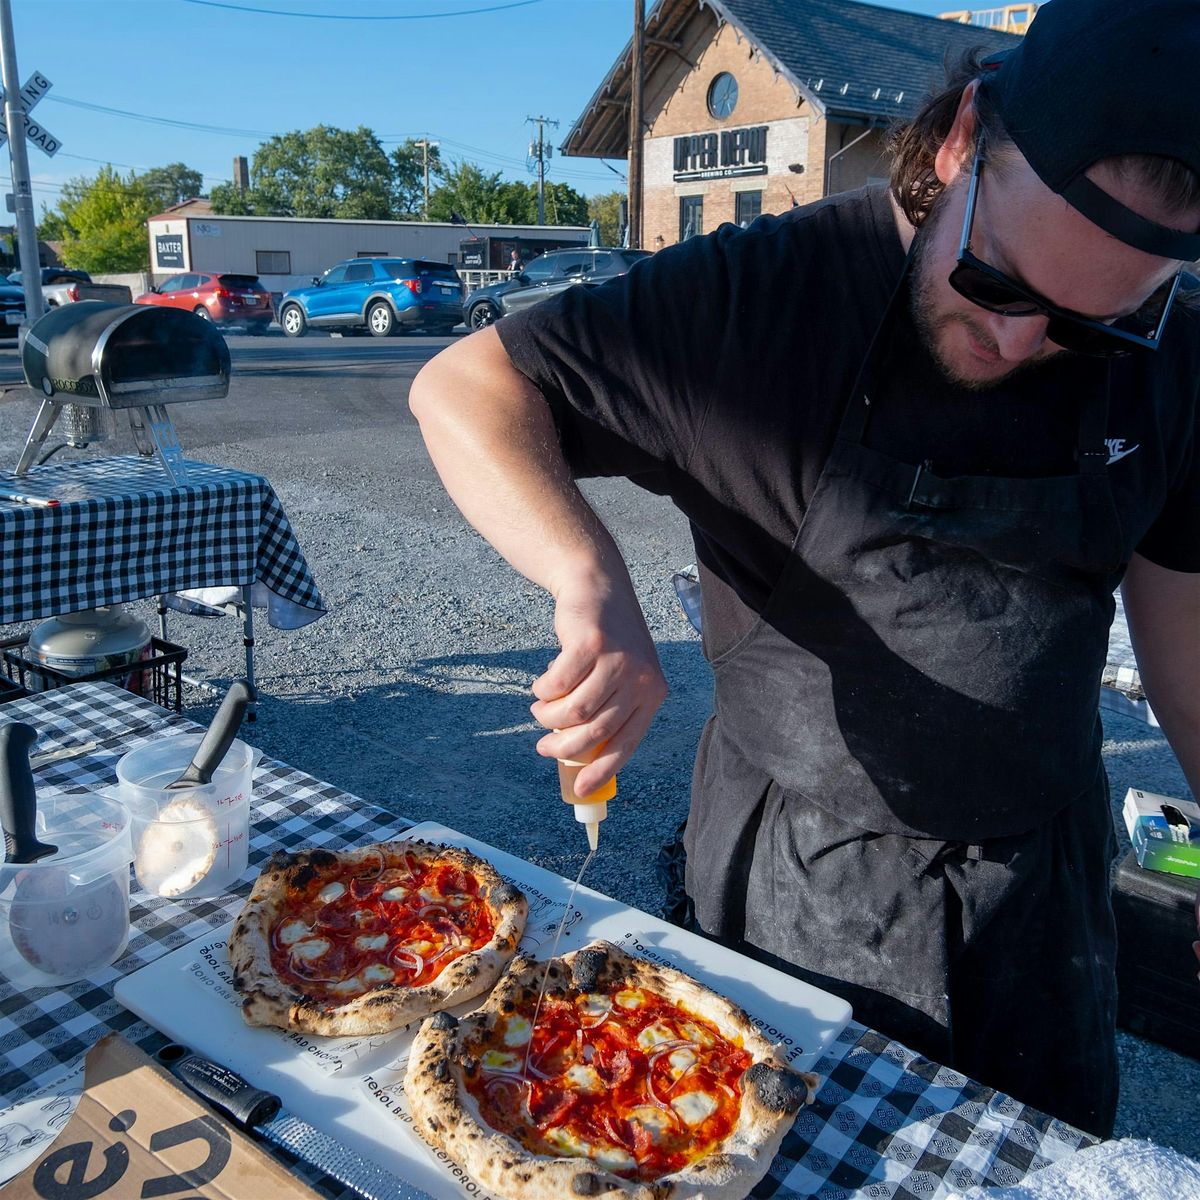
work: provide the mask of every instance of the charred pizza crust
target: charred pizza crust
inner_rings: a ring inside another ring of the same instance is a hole
[[[629,956],[613,944],[600,941],[550,962],[545,995],[570,997],[586,992],[639,988],[654,993],[716,1027],[724,1038],[737,1042],[754,1060],[741,1076],[741,1099],[736,1126],[713,1152],[651,1182],[622,1178],[589,1157],[553,1157],[537,1154],[487,1123],[464,1080],[480,1066],[464,1049],[474,1035],[494,1029],[501,1013],[532,1010],[546,964],[518,955],[484,1004],[462,1019],[442,1010],[423,1023],[414,1039],[404,1085],[416,1129],[424,1140],[449,1155],[483,1186],[510,1200],[553,1200],[581,1196],[623,1196],[643,1200],[736,1200],[746,1196],[766,1173],[799,1109],[814,1099],[818,1077],[788,1068],[781,1048],[762,1036],[744,1011],[681,972]]]
[[[526,924],[527,900],[517,888],[503,880],[489,863],[461,848],[417,841],[396,841],[337,851],[314,849],[273,855],[259,877],[230,934],[229,951],[235,988],[243,994],[242,1011],[248,1024],[274,1026],[326,1036],[357,1036],[387,1032],[473,997],[490,988],[514,954]],[[486,943],[455,958],[432,981],[415,987],[386,981],[342,1003],[314,989],[307,995],[300,984],[281,978],[271,963],[271,936],[277,922],[288,917],[288,892],[312,886],[314,879],[336,879],[356,867],[368,868],[381,862],[385,870],[410,863],[449,864],[474,876],[479,885],[479,898],[488,908],[494,932]]]

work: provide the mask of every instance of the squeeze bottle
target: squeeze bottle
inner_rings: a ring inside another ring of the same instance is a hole
[[[617,795],[616,776],[611,777],[596,790],[585,796],[575,793],[575,782],[581,770],[605,748],[602,743],[586,759],[557,760],[561,796],[563,801],[573,806],[575,819],[586,826],[589,847],[593,850],[597,849],[599,822],[607,817],[607,802]]]

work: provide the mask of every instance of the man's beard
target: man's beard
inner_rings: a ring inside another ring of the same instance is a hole
[[[1058,351],[1042,352],[1014,364],[1003,374],[981,379],[965,376],[942,352],[943,335],[959,326],[965,327],[981,346],[994,353],[998,348],[994,339],[981,322],[962,312],[938,312],[933,256],[934,231],[944,219],[949,192],[944,190],[935,199],[929,212],[917,233],[914,259],[911,269],[910,314],[922,344],[940,372],[950,382],[968,391],[987,391],[1023,372],[1044,365],[1048,358],[1056,356]]]

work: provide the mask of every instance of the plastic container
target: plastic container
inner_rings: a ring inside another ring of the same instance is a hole
[[[207,898],[227,893],[247,868],[252,775],[262,753],[236,738],[209,784],[168,791],[165,786],[180,776],[189,765],[204,735],[200,732],[174,736],[151,742],[125,754],[115,766],[119,785],[112,793],[128,808],[132,821],[134,871],[139,885],[149,893],[175,899]]]
[[[36,834],[39,840],[57,846],[56,854],[32,864],[0,864],[0,975],[22,987],[59,985],[79,980],[112,963],[126,947],[129,931],[129,865],[133,857],[129,815],[122,805],[102,795],[40,793],[38,799]]]

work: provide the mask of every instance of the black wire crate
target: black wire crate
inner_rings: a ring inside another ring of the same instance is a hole
[[[5,694],[8,687],[19,688],[22,695],[42,692],[80,682],[110,681],[166,709],[180,712],[182,707],[182,665],[189,653],[186,648],[153,636],[148,647],[148,656],[132,664],[119,664],[80,675],[67,674],[44,664],[28,660],[24,654],[28,638],[0,639],[0,669],[4,670],[0,682],[0,703],[17,697]]]

